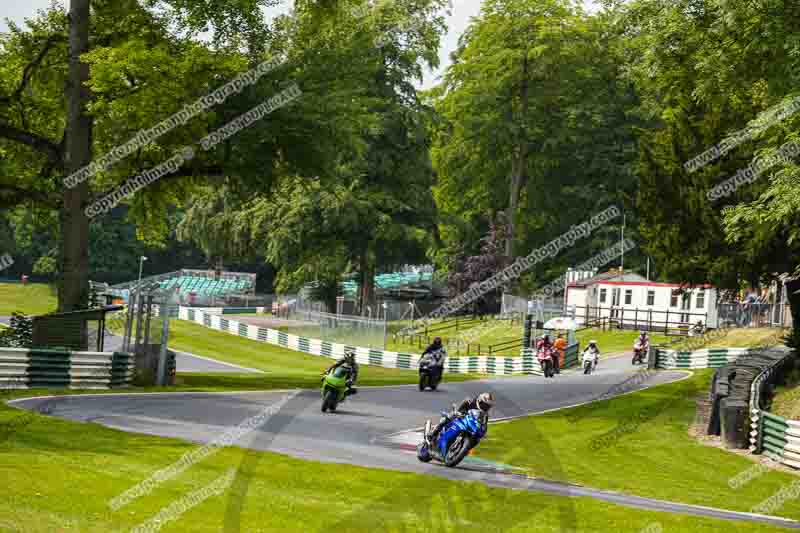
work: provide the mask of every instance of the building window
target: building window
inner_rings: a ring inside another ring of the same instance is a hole
[[[632,302],[632,289],[626,289],[625,294],[625,305],[630,305]]]
[[[671,295],[671,299],[670,306],[673,307],[677,307],[678,305],[678,296],[677,292],[673,291]]]
[[[701,291],[697,293],[696,298],[696,308],[700,309],[704,308],[705,304],[705,291]]]
[[[601,288],[600,291],[600,297],[599,301],[601,304],[606,302],[607,289],[603,288]]]
[[[654,305],[655,295],[655,291],[653,290],[648,290],[647,295],[647,304],[648,306],[652,306]]]

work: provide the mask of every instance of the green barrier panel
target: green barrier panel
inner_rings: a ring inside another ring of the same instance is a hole
[[[783,454],[783,446],[776,446],[764,441],[763,448],[765,451],[770,452],[767,456],[773,454],[779,458],[778,461],[782,460]]]
[[[26,373],[30,377],[32,382],[45,383],[43,382],[51,383],[55,386],[69,386],[71,380],[70,369],[71,371],[70,355],[69,351],[38,349],[33,349],[28,352],[29,361]]]
[[[764,443],[765,447],[769,447],[770,445],[775,448],[779,448],[782,452],[786,444],[786,441],[779,438],[774,437],[768,434],[764,438]]]
[[[405,354],[397,353],[397,367],[403,369],[407,369],[411,368],[411,354]]]
[[[310,352],[310,340],[304,337],[299,337],[298,340],[298,346],[299,350],[303,352],[308,353]]]
[[[372,365],[382,366],[383,362],[383,353],[382,351],[370,349],[369,352],[369,363]]]
[[[783,435],[788,427],[785,423],[779,422],[765,418],[764,421],[764,425],[767,430],[768,431],[772,430],[779,433]]]
[[[771,420],[782,423],[783,424],[787,427],[789,426],[788,425],[785,418],[765,411],[761,411],[761,415],[765,418]]]

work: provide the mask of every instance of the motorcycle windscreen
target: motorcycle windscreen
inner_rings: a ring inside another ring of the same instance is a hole
[[[349,373],[349,369],[346,367],[337,367],[333,372],[332,377],[336,378],[337,379],[345,379],[347,378]]]

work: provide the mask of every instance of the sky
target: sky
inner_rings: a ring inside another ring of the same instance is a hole
[[[435,84],[441,74],[449,63],[449,54],[456,49],[459,36],[467,27],[471,18],[479,14],[482,0],[452,0],[452,6],[451,14],[447,19],[449,31],[443,40],[440,50],[440,68],[432,72],[428,70],[420,87],[428,88]],[[32,17],[38,9],[45,9],[53,0],[0,0],[0,32],[6,31],[8,27],[4,19],[8,18],[21,26],[26,17]],[[594,0],[583,0],[587,10],[591,12],[597,9]],[[69,0],[59,0],[64,3]],[[286,0],[287,5],[292,0]]]

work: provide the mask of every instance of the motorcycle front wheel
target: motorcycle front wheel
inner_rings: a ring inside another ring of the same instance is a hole
[[[419,390],[423,392],[428,385],[428,378],[427,374],[421,374],[420,376],[419,385]]]
[[[446,456],[444,459],[444,464],[449,467],[455,467],[463,460],[473,446],[472,439],[468,434],[461,433],[453,441],[447,451]]]
[[[337,395],[336,391],[330,389],[325,392],[323,396],[322,406],[321,409],[323,413],[328,411],[328,409],[335,411],[336,407],[336,403]]]
[[[432,457],[428,448],[428,445],[424,442],[417,445],[417,457],[419,461],[426,463],[431,461]]]

